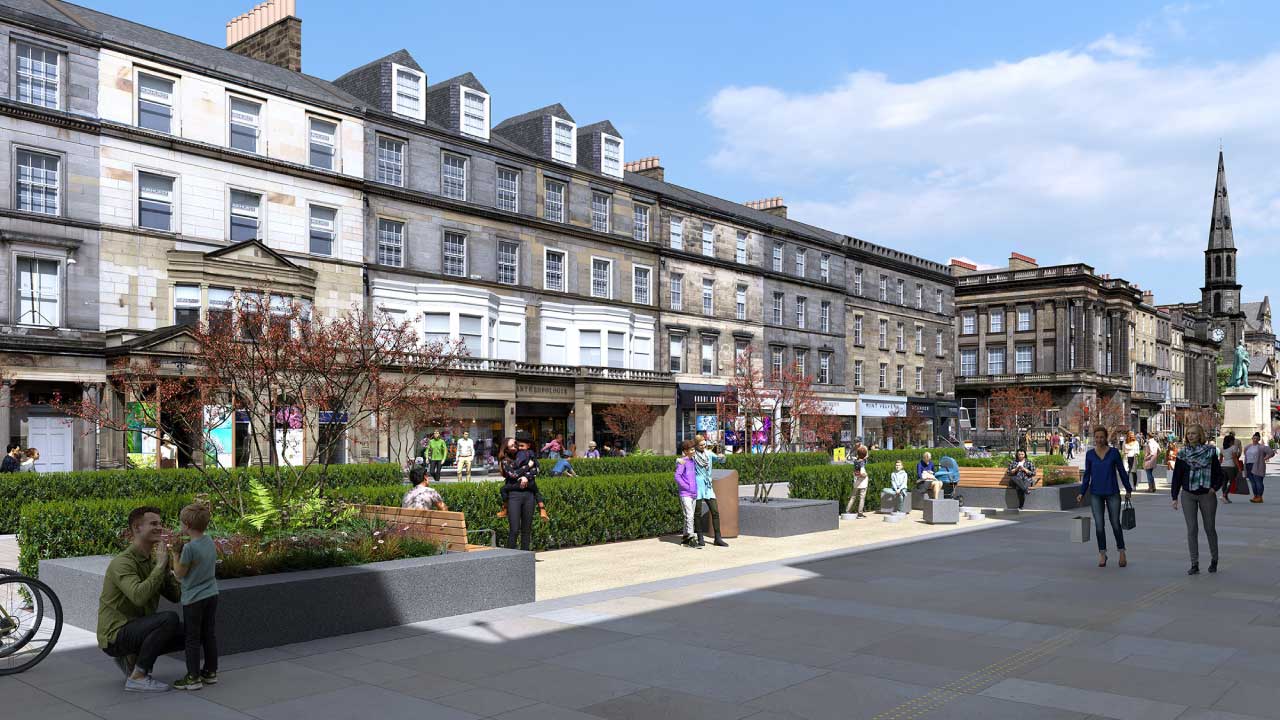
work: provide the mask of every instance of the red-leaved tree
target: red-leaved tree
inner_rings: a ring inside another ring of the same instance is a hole
[[[832,417],[829,405],[820,399],[815,391],[811,376],[788,364],[779,369],[770,368],[767,372],[753,359],[754,349],[748,346],[740,355],[735,374],[718,405],[718,415],[743,434],[745,446],[749,452],[748,472],[754,488],[753,502],[767,502],[774,479],[772,471],[777,453],[795,449],[809,438],[817,444],[819,437],[831,435],[838,430],[838,419]]]
[[[641,437],[657,420],[659,412],[656,407],[639,398],[627,397],[620,403],[605,405],[600,412],[607,430],[624,441],[629,451],[634,451]]]
[[[992,391],[990,399],[990,411],[994,422],[1004,429],[1007,446],[1012,447],[1016,444],[1020,430],[1029,428],[1043,422],[1044,411],[1053,407],[1053,397],[1048,391],[1025,387],[1003,387]]]
[[[910,446],[916,436],[922,434],[927,424],[927,419],[919,409],[912,407],[905,414],[896,408],[882,421],[885,435],[894,438],[894,447],[898,448]]]
[[[55,402],[66,414],[87,420],[98,428],[148,437],[162,448],[167,443],[204,476],[210,494],[235,516],[243,517],[268,505],[278,521],[319,496],[337,449],[351,438],[348,429],[372,428],[375,438],[424,414],[440,416],[452,407],[463,383],[459,371],[466,353],[454,344],[424,343],[408,321],[397,322],[356,309],[330,317],[312,316],[309,306],[273,304],[268,295],[248,294],[236,298],[231,308],[189,328],[178,363],[132,358],[120,359],[109,369],[106,398]],[[247,424],[247,457],[255,481],[252,487],[226,463],[229,424]]]

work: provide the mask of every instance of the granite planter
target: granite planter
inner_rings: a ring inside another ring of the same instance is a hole
[[[1029,510],[1059,511],[1070,510],[1079,507],[1075,499],[1081,486],[1076,483],[1064,485],[1048,486],[1038,485],[1027,493],[1024,509]],[[964,507],[983,507],[999,509],[1017,508],[1018,504],[1016,491],[1008,487],[964,487],[962,481],[955,493],[962,497]]]
[[[784,499],[778,498],[765,503],[758,503],[745,500],[739,503],[739,534],[769,537],[783,537],[838,529],[838,502],[826,500]]]
[[[220,655],[235,653],[532,602],[536,598],[534,553],[503,549],[490,549],[345,567],[284,573],[219,581],[218,640]],[[96,628],[99,595],[110,556],[93,556],[40,561],[40,576],[60,598],[66,623],[91,631]],[[162,598],[160,610],[182,610]]]

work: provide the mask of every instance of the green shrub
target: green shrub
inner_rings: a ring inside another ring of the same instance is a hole
[[[651,537],[678,532],[682,518],[672,471],[639,475],[611,475],[595,477],[548,477],[539,479],[538,485],[550,517],[549,521],[534,520],[532,544],[534,550],[564,548]],[[509,526],[506,519],[495,517],[501,503],[501,481],[441,484],[436,486],[450,510],[466,513],[468,531],[493,529],[500,545],[505,543]],[[357,503],[399,505],[405,490],[401,487],[356,487],[335,489],[330,496]],[[470,540],[478,544],[487,539],[483,534],[474,534]]]
[[[673,473],[676,460],[674,455],[633,455],[626,457],[583,458],[571,458],[571,464],[578,476],[585,477]],[[769,460],[771,472],[775,477],[774,482],[788,482],[792,469],[797,467],[824,464],[830,462],[830,454],[823,452],[796,452],[792,453],[776,453]],[[751,457],[743,453],[733,453],[725,456],[725,461],[718,467],[739,471],[739,481],[743,484],[750,484]],[[543,458],[540,462],[540,471],[543,477],[549,477],[556,460]]]
[[[136,507],[149,504],[160,509],[166,525],[176,526],[180,510],[191,501],[192,495],[147,496],[122,499],[98,499],[64,500],[24,505],[17,530],[19,545],[19,571],[32,576],[37,575],[39,559],[45,559],[117,553],[129,543],[123,537],[129,513]]]
[[[925,452],[929,452],[935,464],[944,456],[949,456],[959,460],[967,457],[964,448],[948,447],[939,448],[912,448],[888,450],[876,450],[870,452],[868,460],[872,463],[893,462],[901,459],[908,471],[912,470],[917,462],[921,459]]]
[[[793,472],[789,487],[790,497],[803,499],[836,500],[842,513],[853,491],[853,466],[844,464],[800,467]],[[895,462],[877,462],[867,464],[868,483],[865,508],[868,512],[880,509],[880,490],[891,486],[891,475],[895,468]],[[908,479],[908,489],[913,488],[915,480],[914,468],[906,468]]]
[[[20,508],[28,503],[98,498],[105,499],[191,494],[208,491],[208,485],[198,469],[136,469],[68,472],[58,473],[5,473],[0,478],[0,530],[0,534],[14,533],[18,529]],[[327,466],[327,485],[334,486],[390,484],[401,482],[402,471],[395,464],[351,464]],[[233,477],[239,477],[258,473],[255,468],[233,469]],[[308,472],[318,473],[325,469],[316,466]]]

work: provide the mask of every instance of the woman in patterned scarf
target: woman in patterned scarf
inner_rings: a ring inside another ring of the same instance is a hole
[[[1188,575],[1199,574],[1198,519],[1203,521],[1211,556],[1209,573],[1216,573],[1218,564],[1218,540],[1215,523],[1217,506],[1217,492],[1222,485],[1223,474],[1217,452],[1213,446],[1206,443],[1205,432],[1201,426],[1193,424],[1188,427],[1185,434],[1186,443],[1177,456],[1171,484],[1172,506],[1175,511],[1181,506],[1186,524],[1191,565]]]

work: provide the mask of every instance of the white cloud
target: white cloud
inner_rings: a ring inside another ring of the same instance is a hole
[[[1106,53],[1123,58],[1139,58],[1148,57],[1151,53],[1150,48],[1138,40],[1131,38],[1119,38],[1111,32],[1087,46],[1092,51]]]
[[[710,159],[716,169],[758,181],[761,193],[786,195],[792,217],[935,258],[969,255],[1000,263],[1014,249],[1053,263],[1078,256],[1104,272],[1133,279],[1173,299],[1194,296],[1200,283],[1199,254],[1206,242],[1218,141],[1225,137],[1232,207],[1247,296],[1266,292],[1261,256],[1277,260],[1280,249],[1271,239],[1280,231],[1280,174],[1270,168],[1280,142],[1280,53],[1244,61],[1203,65],[1154,63],[1143,44],[1109,35],[1082,51],[1060,51],[901,83],[872,70],[853,72],[826,90],[793,93],[773,86],[728,87],[715,94],[707,108],[718,139]],[[1181,6],[1164,11],[1164,23],[1171,24],[1185,13]]]

